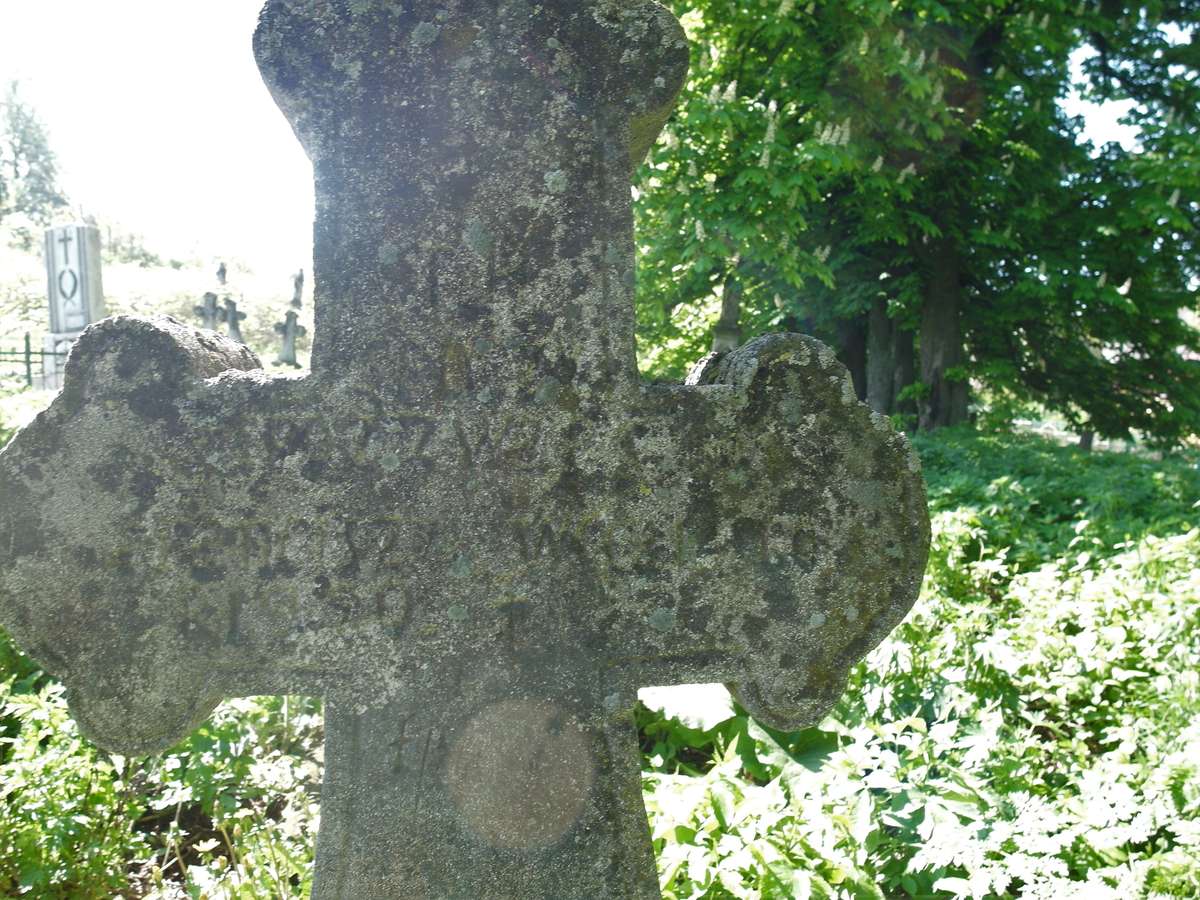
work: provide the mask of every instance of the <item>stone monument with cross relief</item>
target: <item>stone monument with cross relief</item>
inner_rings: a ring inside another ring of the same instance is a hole
[[[43,387],[57,390],[61,385],[65,358],[72,343],[89,324],[99,321],[107,315],[103,289],[100,229],[93,224],[78,223],[50,228],[45,232],[44,257],[47,271],[50,329],[44,340],[45,361]]]
[[[770,335],[703,363],[685,385],[644,385],[635,368],[630,175],[668,116],[687,67],[687,43],[674,17],[649,0],[269,0],[254,42],[265,79],[313,161],[316,180],[316,332],[310,377],[268,377],[247,347],[169,319],[112,318],[87,330],[70,355],[65,392],[0,454],[0,623],[67,686],[73,716],[96,743],[126,754],[158,752],[188,733],[226,696],[313,693],[326,698],[325,777],[314,889],[317,900],[658,898],[659,893],[642,797],[633,707],[639,686],[725,681],[755,717],[782,729],[816,722],[842,691],[847,669],[898,624],[919,592],[929,535],[920,467],[904,439],[857,401],[845,371],[826,347],[801,335]]]

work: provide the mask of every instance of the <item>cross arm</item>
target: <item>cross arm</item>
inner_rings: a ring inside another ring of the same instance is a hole
[[[202,721],[223,693],[218,655],[206,636],[229,625],[227,603],[214,597],[214,583],[221,566],[233,567],[189,531],[200,517],[188,514],[211,489],[212,456],[239,426],[228,422],[223,434],[205,434],[195,428],[195,412],[227,383],[260,366],[253,352],[214,333],[193,329],[167,317],[148,320],[118,316],[89,328],[70,351],[63,394],[0,453],[0,621],[20,644],[66,683],[73,714],[88,734],[103,745],[127,753],[160,751]],[[224,382],[208,381],[225,371]]]
[[[648,414],[634,428],[634,450],[639,459],[638,507],[631,516],[640,535],[638,558],[629,565],[653,576],[635,584],[637,629],[632,622],[613,660],[642,685],[713,681],[729,682],[740,702],[769,725],[790,729],[817,722],[842,692],[849,667],[864,656],[898,624],[917,598],[927,558],[930,530],[919,463],[904,437],[856,400],[848,375],[829,348],[801,335],[771,335],[703,364],[686,387],[648,391]]]

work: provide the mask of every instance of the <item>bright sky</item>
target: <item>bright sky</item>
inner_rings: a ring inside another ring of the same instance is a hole
[[[70,199],[103,222],[115,220],[129,231],[146,235],[149,247],[166,255],[195,253],[207,257],[240,257],[261,273],[311,268],[312,176],[309,162],[260,79],[251,51],[251,37],[262,0],[54,0],[0,0],[0,85],[19,78],[23,95],[47,125]]]
[[[313,203],[310,165],[260,79],[251,53],[251,35],[262,0],[54,0],[0,0],[0,85],[19,78],[23,93],[48,127],[68,194],[84,211],[146,237],[151,248],[164,254],[243,259],[260,273],[310,268]],[[1115,104],[1099,109],[1072,100],[1067,111],[1088,114],[1088,136],[1099,143],[1109,140],[1133,141],[1133,132],[1115,121],[1125,111]]]

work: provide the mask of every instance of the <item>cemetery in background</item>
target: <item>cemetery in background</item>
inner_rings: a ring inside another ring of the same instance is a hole
[[[237,311],[236,321],[242,340],[256,352],[269,371],[293,372],[306,367],[312,324],[312,306],[304,300],[312,285],[296,279],[297,272],[257,272],[240,262],[213,260],[164,261],[149,252],[130,254],[130,238],[103,228],[96,229],[100,266],[94,266],[103,307],[87,314],[88,322],[107,315],[167,315],[200,327],[205,320],[197,311],[209,292],[218,297],[219,317],[212,322],[221,333],[229,333],[224,304],[231,300]],[[62,251],[64,245],[41,241],[32,244],[0,223],[0,443],[46,406],[58,389],[71,339],[79,333],[78,322],[53,323],[51,289],[58,279],[58,271],[48,271],[45,257],[51,245]],[[73,275],[63,278],[64,287],[73,287]],[[226,272],[224,285],[218,275],[219,266]]]

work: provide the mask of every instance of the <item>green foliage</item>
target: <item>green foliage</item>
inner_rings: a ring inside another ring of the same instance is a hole
[[[81,738],[68,716],[60,684],[46,684],[37,689],[40,680],[24,662],[18,667],[28,673],[0,685],[0,752],[0,861],[0,895],[79,900],[103,900],[125,886],[125,861],[137,855],[142,843],[136,834],[127,790],[116,778],[111,764]]]
[[[68,205],[65,196],[58,185],[57,163],[45,129],[33,110],[21,99],[17,82],[12,82],[0,105],[0,221],[10,216],[19,220],[18,225],[27,239],[32,239],[33,227],[49,225],[55,212]]]
[[[644,366],[652,376],[678,378],[708,347],[716,305],[732,285],[738,286],[745,335],[783,328],[814,334],[853,357],[846,334],[866,328],[869,309],[883,309],[896,327],[878,351],[894,355],[904,341],[924,356],[924,391],[908,394],[924,406],[941,402],[933,367],[943,358],[1000,398],[1044,404],[1080,429],[1123,438],[1133,429],[1172,445],[1200,431],[1200,336],[1178,314],[1198,306],[1200,208],[1196,38],[1200,9],[1194,2],[1121,4],[1044,0],[898,0],[805,3],[800,0],[675,0],[693,43],[692,70],[679,110],[639,175],[639,332]],[[1136,99],[1128,120],[1140,131],[1138,147],[1094,147],[1080,139],[1084,122],[1065,113],[1060,102],[1075,88],[1087,99]]]
[[[57,900],[99,900],[121,894],[151,898],[274,898],[309,894],[320,768],[314,757],[322,739],[319,702],[303,698],[265,698],[228,702],[188,740],[161,757],[133,759],[106,756],[81,737],[69,716],[62,687],[46,678],[0,634],[0,665],[12,676],[0,686],[0,896],[27,896]]]
[[[1059,558],[1069,551],[1102,555],[1151,534],[1174,535],[1200,523],[1196,504],[1200,497],[1200,473],[1188,455],[1162,461],[1144,456],[1115,453],[1086,453],[1029,435],[985,434],[957,428],[934,438],[919,434],[913,441],[924,463],[931,510],[965,524],[992,548],[1003,548],[1008,566],[1024,571]],[[982,544],[960,543],[935,553],[930,566],[951,569],[982,557]]]
[[[161,256],[148,248],[142,235],[136,234],[111,226],[106,226],[102,243],[104,263],[131,263],[145,268],[160,267],[166,264]],[[176,261],[170,264],[177,269],[182,267],[182,263]]]

